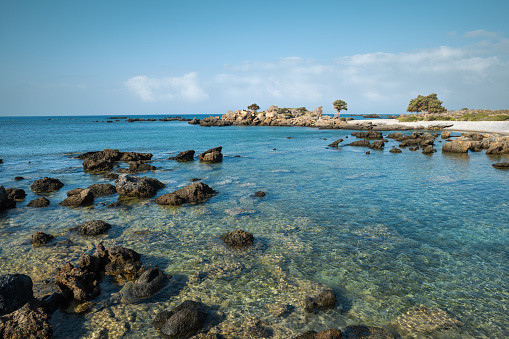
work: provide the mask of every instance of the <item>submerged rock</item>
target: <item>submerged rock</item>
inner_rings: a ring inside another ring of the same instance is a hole
[[[204,325],[207,315],[204,311],[204,307],[203,303],[187,300],[182,303],[170,311],[165,311],[158,313],[153,321],[153,327],[163,335],[171,339],[175,338],[186,338],[197,333]]]
[[[112,159],[108,158],[102,158],[96,159],[90,158],[92,159],[85,159],[83,163],[83,167],[84,171],[93,172],[107,172],[112,170],[114,165],[114,161]]]
[[[107,183],[102,183],[104,184],[93,184],[87,188],[91,191],[95,198],[99,197],[112,195],[116,193],[117,193],[115,186],[111,184]]]
[[[32,300],[19,309],[5,316],[0,322],[0,337],[13,339],[32,338],[48,339],[52,337],[52,329],[49,323],[49,316],[44,308],[42,303],[36,300]]]
[[[17,176],[13,179],[16,181],[20,181],[25,179],[25,178],[21,176]]]
[[[32,236],[31,241],[34,247],[44,246],[47,243],[55,237],[52,235],[37,231]]]
[[[253,244],[254,238],[253,234],[248,232],[246,232],[240,229],[238,229],[232,232],[228,232],[220,237],[228,246],[236,248],[241,248],[249,246]]]
[[[328,330],[323,330],[319,332],[316,332],[312,330],[304,333],[296,337],[293,338],[296,339],[341,339],[343,338],[341,330],[337,329],[326,329]]]
[[[101,220],[92,220],[86,222],[82,224],[78,227],[78,232],[82,235],[97,235],[106,233],[107,230],[111,228],[111,225]]]
[[[123,292],[123,301],[126,302],[134,301],[137,299],[144,299],[152,297],[165,287],[168,283],[171,276],[169,277],[157,268],[150,268],[143,273],[140,277],[133,282],[129,282],[125,284],[121,292]]]
[[[392,153],[402,153],[401,149],[396,148],[392,148],[390,151]]]
[[[90,189],[84,189],[86,190],[81,190],[79,193],[75,194],[69,196],[61,202],[58,205],[72,207],[85,206],[93,204],[94,200],[94,196]]]
[[[127,175],[121,175],[119,179],[116,184],[116,189],[120,197],[135,198],[148,198],[154,196],[158,190],[164,187],[163,183],[156,179],[145,177],[140,177],[140,178]]]
[[[133,174],[141,172],[149,171],[153,171],[157,169],[156,167],[145,163],[142,161],[133,161],[129,162],[129,167],[128,169],[120,168],[116,172],[123,173],[128,173]]]
[[[343,329],[343,339],[355,339],[359,338],[374,339],[395,339],[399,337],[389,330],[381,327],[368,326],[364,325],[349,325]]]
[[[254,197],[262,197],[266,196],[266,193],[263,191],[258,191],[254,193]]]
[[[58,190],[62,187],[65,185],[60,181],[60,180],[52,178],[45,177],[42,179],[36,180],[31,186],[31,190],[36,193],[42,193],[54,191]]]
[[[171,193],[168,193],[157,198],[155,200],[156,203],[162,205],[178,206],[187,203],[200,203],[206,201],[218,192],[215,191],[207,185],[201,182],[195,182]]]
[[[128,279],[134,277],[135,275],[141,267],[141,255],[135,251],[130,249],[118,246],[110,247],[105,250],[106,255],[105,258],[106,259],[105,272],[110,275],[122,275]]]
[[[50,201],[46,198],[44,197],[40,197],[31,201],[27,204],[27,207],[47,207],[50,205]]]
[[[314,313],[318,312],[320,309],[333,308],[337,305],[337,299],[335,294],[331,289],[327,289],[321,293],[315,298],[311,298],[309,297],[305,299],[304,304],[304,308],[307,312]]]
[[[222,146],[214,148],[208,150],[204,152],[199,155],[199,161],[201,162],[216,163],[222,162],[223,156],[221,152],[222,150]]]
[[[431,333],[439,331],[463,326],[464,324],[455,317],[438,308],[421,305],[412,308],[397,318],[395,322],[403,329],[407,330],[427,333]]]
[[[0,316],[15,311],[29,301],[33,299],[33,285],[32,280],[29,276],[22,274],[9,274],[0,276]]]

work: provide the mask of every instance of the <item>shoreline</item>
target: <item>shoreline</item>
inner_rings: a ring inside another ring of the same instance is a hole
[[[440,130],[464,132],[495,133],[505,135],[509,135],[509,121],[431,121],[409,122],[400,122],[396,119],[374,119],[370,120],[359,120],[358,122],[355,120],[348,122],[351,123],[355,121],[357,126],[367,123],[377,126],[381,125],[385,127],[390,126],[402,126],[406,128],[430,130],[430,126],[437,126]],[[453,125],[448,127],[442,127],[446,125]]]

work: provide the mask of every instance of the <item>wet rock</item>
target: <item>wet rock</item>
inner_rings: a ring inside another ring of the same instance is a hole
[[[200,119],[197,119],[195,116],[192,120],[188,121],[188,124],[196,125],[200,124]]]
[[[169,159],[173,160],[176,160],[180,162],[182,162],[193,161],[195,152],[194,150],[186,150],[188,151],[181,152],[175,157]]]
[[[206,201],[218,192],[215,191],[207,185],[201,182],[195,182],[171,193],[168,193],[157,198],[155,200],[156,203],[162,205],[178,206],[187,203],[200,203]]]
[[[365,147],[369,147],[370,143],[367,139],[362,139],[364,140],[355,141],[349,144],[349,146],[354,146]]]
[[[52,314],[53,313],[61,306],[66,302],[65,297],[60,293],[55,293],[42,297],[41,301],[45,310],[48,314]]]
[[[42,193],[54,191],[58,190],[62,187],[65,185],[60,181],[60,180],[52,178],[45,177],[42,179],[36,180],[31,186],[31,190],[36,193]]]
[[[33,299],[33,284],[31,279],[29,276],[22,274],[9,274],[0,276],[0,316],[14,311],[29,301]]]
[[[238,229],[232,232],[228,232],[220,237],[228,246],[235,248],[241,248],[249,246],[253,244],[254,238],[252,233],[246,232],[240,229]]]
[[[92,159],[86,159],[83,163],[83,167],[84,171],[91,172],[107,172],[112,170],[114,165],[114,161],[112,159],[108,158],[102,158],[96,159],[90,158]]]
[[[335,329],[326,329],[328,330],[323,330],[319,332],[312,331],[308,331],[294,338],[295,339],[341,339],[343,338],[341,330]]]
[[[23,200],[26,196],[25,190],[13,188],[9,188],[5,190],[7,194],[9,199],[17,201]]]
[[[382,149],[385,145],[385,144],[383,140],[374,140],[369,146],[369,148],[374,149]]]
[[[104,184],[93,184],[87,188],[91,191],[95,198],[99,197],[112,195],[116,193],[117,193],[115,186],[111,184],[107,183],[102,183]]]
[[[154,156],[150,153],[146,153],[128,152],[122,152],[119,161],[128,161],[126,162],[135,161],[149,161]]]
[[[117,246],[106,249],[106,259],[105,272],[110,275],[121,275],[127,278],[127,280],[132,280],[135,276],[135,275],[141,267],[141,255],[133,250],[126,248]]]
[[[401,149],[395,148],[394,148],[389,151],[392,153],[402,153]]]
[[[343,339],[356,339],[360,338],[371,339],[395,339],[399,337],[395,334],[389,330],[381,327],[377,327],[362,325],[351,325],[344,328],[342,332],[343,336]]]
[[[145,163],[141,161],[131,161],[133,162],[129,162],[129,167],[128,169],[120,168],[117,170],[119,173],[128,173],[133,174],[141,172],[150,171],[152,171],[156,170],[156,167]]]
[[[509,169],[509,162],[499,162],[501,163],[496,163],[492,165],[493,167],[501,169]]]
[[[308,312],[315,313],[322,309],[333,308],[337,305],[337,299],[335,294],[332,290],[328,289],[321,293],[315,298],[311,298],[309,297],[305,299],[304,304],[304,309]]]
[[[115,180],[119,178],[119,175],[117,173],[111,172],[107,172],[109,173],[106,173],[102,176],[106,179]]]
[[[395,132],[394,133],[390,133],[388,136],[387,134],[387,138],[396,139],[403,138],[403,133],[401,132]]]
[[[50,205],[50,201],[46,198],[44,197],[40,197],[31,201],[27,204],[27,207],[47,207]]]
[[[81,269],[75,268],[72,264],[68,263],[56,271],[56,283],[66,298],[73,298],[79,301],[92,299],[100,294],[100,287],[98,282],[96,279],[96,274],[94,273],[82,271]]]
[[[133,282],[129,282],[125,284],[122,290],[123,294],[123,301],[126,302],[134,301],[137,299],[144,299],[152,297],[165,287],[168,283],[171,276],[169,277],[157,268],[150,268],[143,273],[140,277]]]
[[[204,152],[199,155],[199,161],[201,162],[216,163],[222,162],[223,156],[221,152],[222,150],[222,146],[214,148],[208,150]]]
[[[52,235],[37,231],[32,236],[31,242],[34,247],[44,246],[47,243],[55,237]]]
[[[58,205],[72,207],[85,206],[93,204],[94,200],[94,196],[92,192],[88,189],[84,189],[86,190],[82,190],[79,194],[76,194],[69,196],[61,202]]]
[[[342,140],[341,138],[337,140],[328,145],[330,147],[334,147],[338,148],[339,147],[339,143],[343,142],[343,138]]]
[[[85,222],[78,227],[78,233],[85,236],[90,235],[97,235],[106,233],[107,230],[111,228],[111,225],[101,220],[93,220]]]
[[[258,191],[254,193],[254,197],[262,197],[266,196],[266,193],[263,191]]]
[[[423,147],[422,153],[425,154],[432,154],[437,151],[436,150],[432,148],[434,147],[432,145],[428,145],[428,146]]]
[[[25,179],[25,178],[21,176],[17,176],[13,179],[16,181],[20,181]]]
[[[442,147],[442,152],[459,153],[467,153],[471,146],[472,146],[472,142],[469,140],[456,139],[453,141],[444,143]]]
[[[32,300],[16,311],[4,317],[0,322],[0,337],[3,338],[17,339],[32,338],[52,338],[52,329],[49,323],[49,316],[44,309],[43,304],[36,300]]]
[[[438,308],[421,305],[410,309],[410,310],[398,317],[395,321],[402,329],[407,330],[427,333],[431,333],[452,328],[463,327],[463,323],[453,316]]]
[[[74,195],[79,194],[85,189],[80,188],[76,188],[72,190],[66,192],[67,197],[73,196]]]
[[[0,187],[0,211],[5,209],[14,208],[15,208],[16,204],[14,200],[9,198],[7,192],[3,186],[1,184]]]
[[[204,309],[204,305],[198,302],[187,300],[170,311],[164,311],[155,316],[153,323],[153,327],[163,335],[171,339],[176,338],[186,338],[197,333],[204,326],[207,316],[203,309]]]
[[[121,175],[119,179],[116,184],[116,189],[120,197],[135,198],[148,198],[154,196],[158,190],[164,187],[163,183],[156,179],[146,177],[142,177],[138,178],[127,175]]]

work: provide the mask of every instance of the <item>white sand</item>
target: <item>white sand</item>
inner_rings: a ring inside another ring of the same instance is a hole
[[[509,135],[509,121],[431,121],[409,122],[400,122],[395,119],[376,119],[372,120],[356,120],[355,123],[361,123],[370,122],[375,125],[401,125],[411,127],[417,129],[425,129],[429,126],[442,125],[454,125],[451,127],[446,128],[446,130],[455,131],[459,131],[466,132],[464,131],[487,133],[495,133]]]

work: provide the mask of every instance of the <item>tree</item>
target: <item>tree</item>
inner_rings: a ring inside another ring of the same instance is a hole
[[[337,112],[335,116],[336,118],[339,117],[340,111],[343,110],[347,111],[347,104],[345,101],[341,100],[337,100],[333,102],[333,106],[334,108]]]
[[[442,106],[442,101],[438,100],[437,94],[433,93],[427,96],[417,95],[419,96],[411,100],[407,109],[407,112],[420,112],[424,114],[429,113],[442,113],[447,110]]]
[[[252,110],[255,114],[257,110],[261,108],[255,103],[254,103],[249,106],[247,108],[251,110]]]

